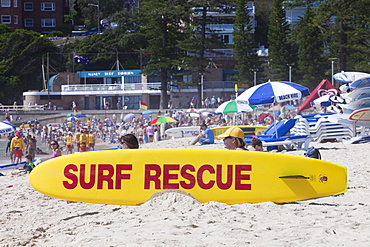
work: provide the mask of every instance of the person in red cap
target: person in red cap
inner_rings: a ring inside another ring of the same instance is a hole
[[[16,133],[15,131],[15,137],[13,137],[13,138],[10,145],[10,151],[14,153],[15,161],[15,163],[20,163],[23,155],[23,151],[25,147],[24,141],[22,137],[21,138],[21,134],[18,130]]]

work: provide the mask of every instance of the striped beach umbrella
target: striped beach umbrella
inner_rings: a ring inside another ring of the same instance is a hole
[[[300,99],[310,95],[309,89],[305,87],[295,83],[282,81],[276,81],[274,82],[267,82],[250,88],[246,90],[240,95],[236,99],[237,102],[244,102],[248,103],[252,105],[257,105],[277,103],[283,102]]]
[[[162,117],[158,117],[151,121],[150,124],[155,125],[163,123],[166,123],[177,122],[176,120],[170,117],[166,116],[160,116]]]
[[[231,100],[221,104],[215,111],[217,113],[221,113],[225,114],[229,113],[233,113],[250,112],[257,108],[256,106],[253,106],[246,103],[240,102],[236,102],[235,100]]]

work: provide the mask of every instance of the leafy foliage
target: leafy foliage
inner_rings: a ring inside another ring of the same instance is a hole
[[[0,84],[2,89],[0,93],[0,99],[2,103],[10,103],[18,99],[18,102],[23,92],[32,89],[42,89],[41,68],[41,62],[42,56],[49,52],[56,51],[56,48],[48,38],[40,37],[36,32],[19,29],[14,32],[0,35]]]
[[[246,83],[252,86],[253,84],[253,69],[257,71],[258,63],[258,57],[254,49],[255,45],[253,41],[252,25],[251,21],[247,7],[247,0],[237,0],[236,5],[236,16],[234,26],[234,47],[235,57],[238,63],[235,68],[238,72],[237,76],[236,74],[237,83]]]
[[[288,66],[289,62],[290,50],[288,40],[288,35],[290,30],[288,24],[286,20],[286,15],[285,11],[283,7],[283,0],[275,0],[273,3],[273,7],[270,18],[270,23],[268,32],[269,52],[269,63],[273,70],[273,74],[275,77],[271,80],[283,80],[287,81],[288,73]]]

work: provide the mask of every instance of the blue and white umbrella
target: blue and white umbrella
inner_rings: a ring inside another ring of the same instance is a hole
[[[130,119],[135,117],[135,114],[133,113],[129,113],[122,119],[125,121],[131,120]]]
[[[309,89],[305,87],[295,83],[282,81],[277,81],[275,82],[268,82],[249,88],[236,98],[236,101],[246,102],[252,105],[257,105],[277,103],[283,102],[300,99],[309,95],[310,94]]]
[[[9,133],[15,131],[15,126],[11,124],[6,122],[0,121],[0,134],[4,134]]]

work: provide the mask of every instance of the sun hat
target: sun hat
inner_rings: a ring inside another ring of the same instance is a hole
[[[21,136],[21,133],[18,131],[16,131],[15,134],[15,136]]]
[[[244,134],[242,130],[240,128],[236,127],[231,127],[229,128],[222,134],[217,137],[221,138],[232,137],[236,137],[242,139],[244,139]]]

